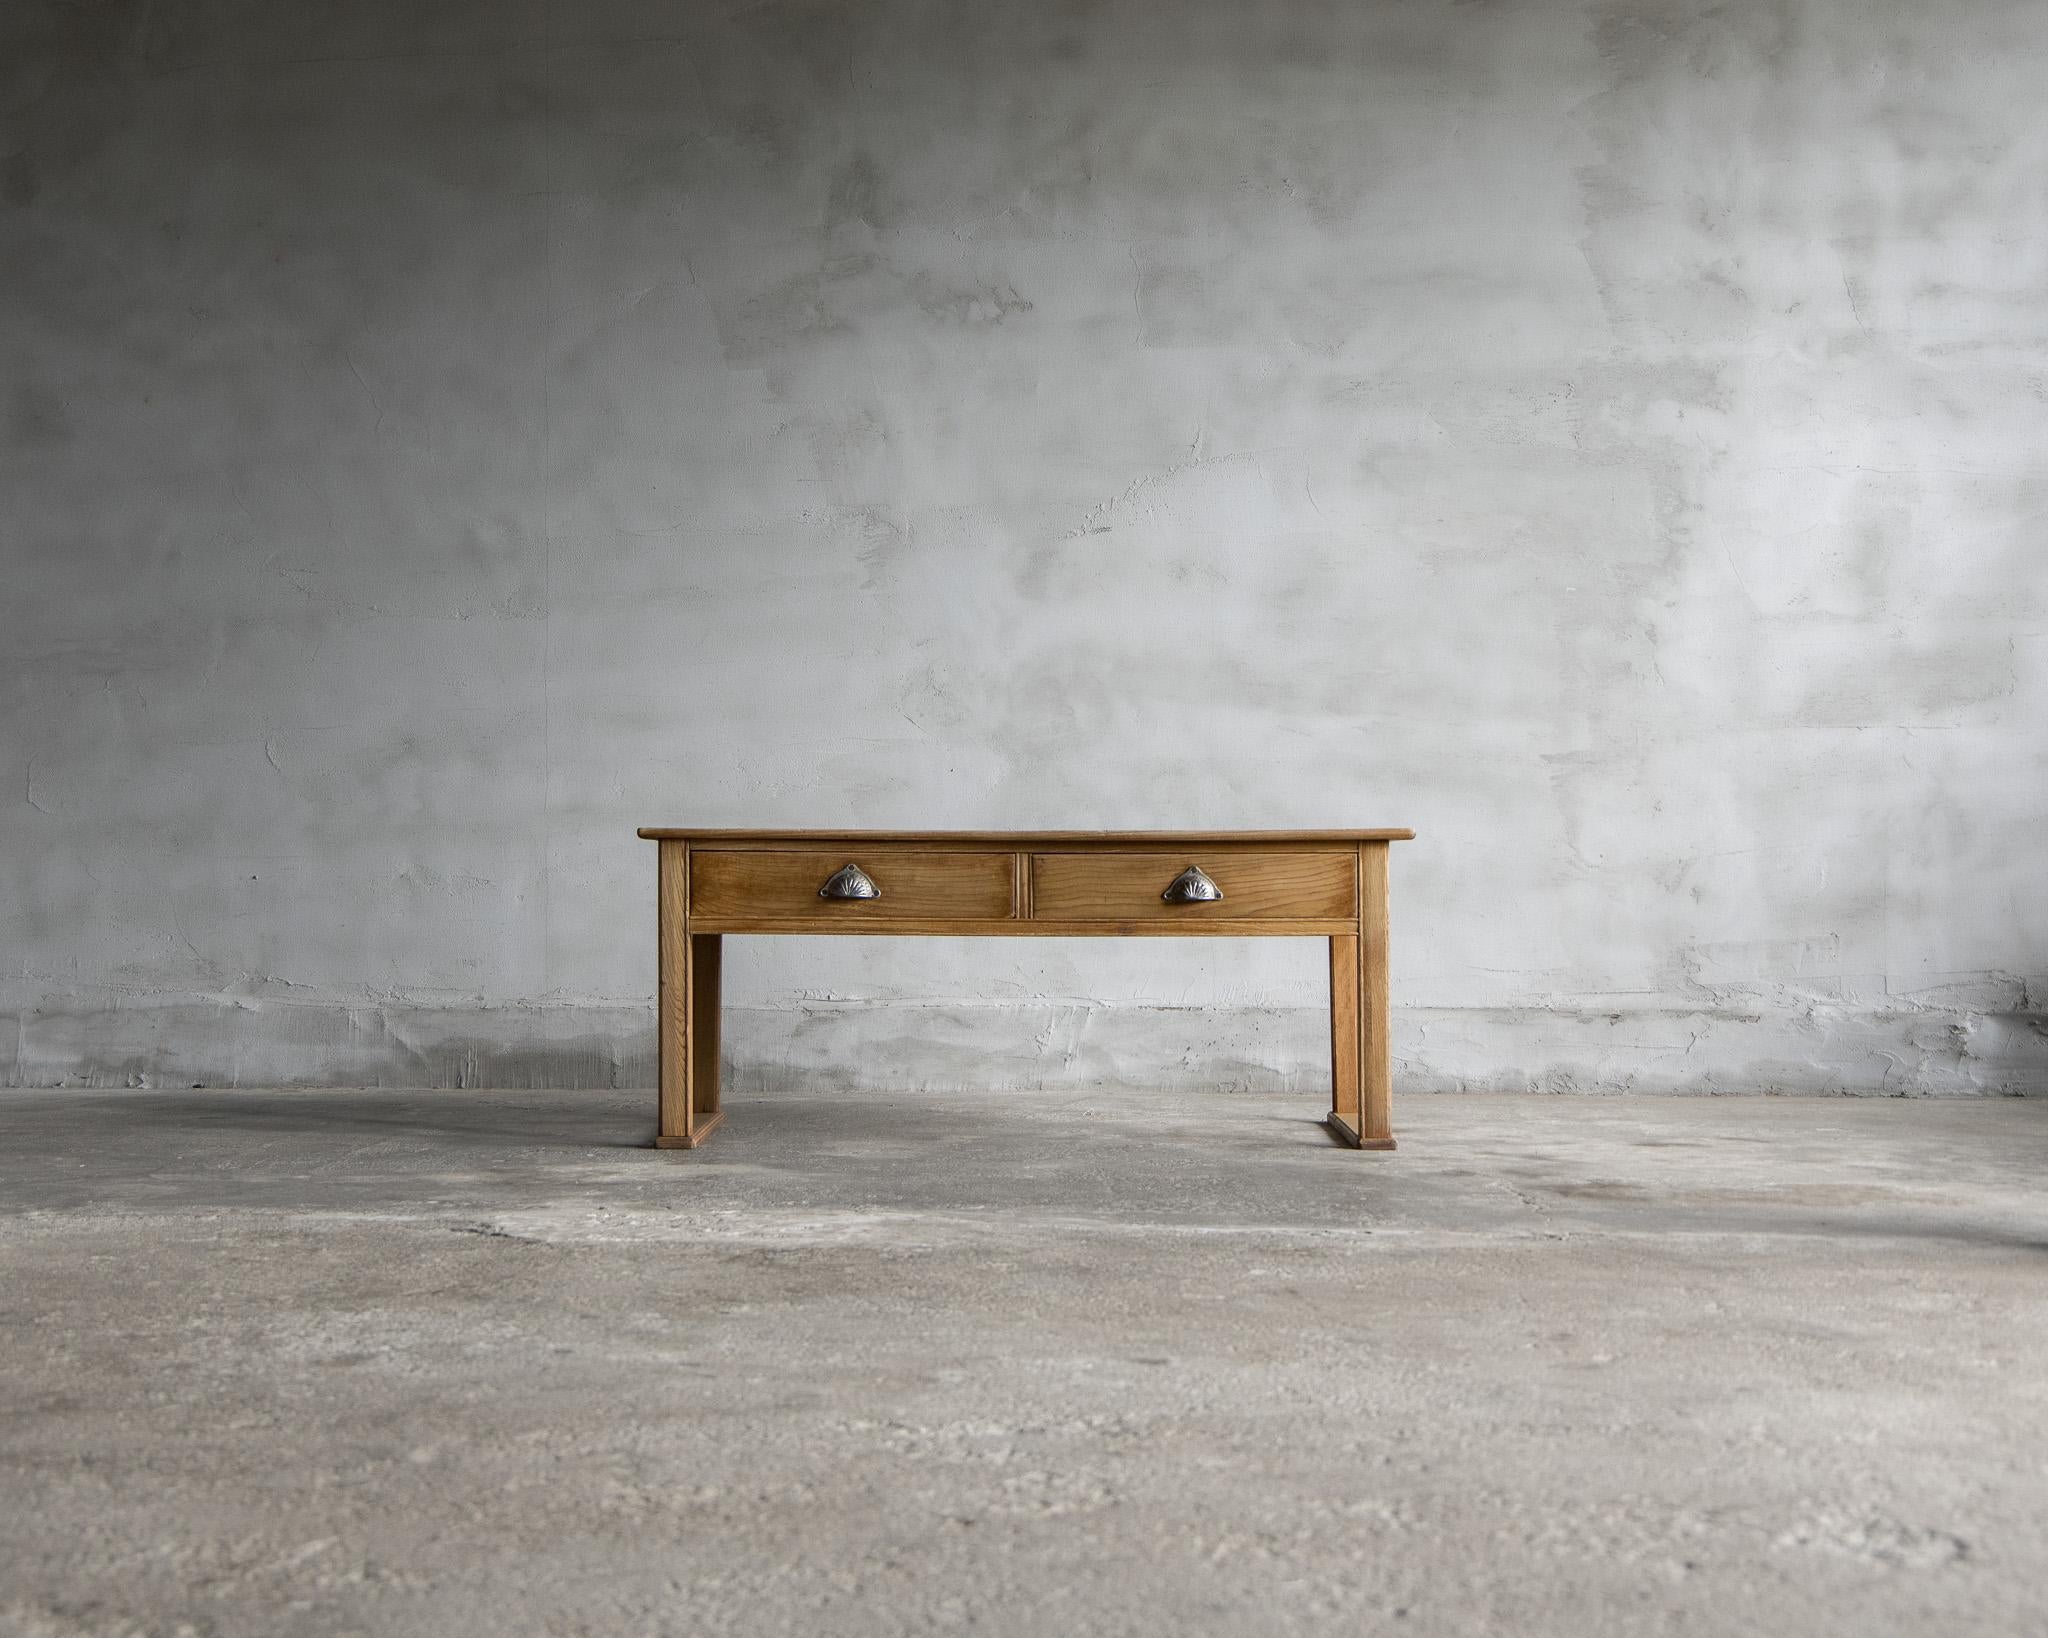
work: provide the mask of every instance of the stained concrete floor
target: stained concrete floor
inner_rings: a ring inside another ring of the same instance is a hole
[[[746,1100],[704,1152],[651,1152],[644,1093],[0,1093],[0,1632],[12,1634],[1002,1633],[2043,1634],[2048,1614],[2048,1102],[1408,1098],[1396,1156],[1335,1149],[1297,1098],[1128,1094]]]

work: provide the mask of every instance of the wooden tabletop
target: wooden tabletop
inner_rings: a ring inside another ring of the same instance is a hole
[[[1319,845],[1412,840],[1416,832],[1407,828],[1260,831],[1234,830],[1176,831],[930,831],[720,829],[641,827],[636,834],[643,839],[680,840],[703,844],[732,843],[864,844],[899,843],[940,846],[953,844],[1018,848],[1248,844]]]

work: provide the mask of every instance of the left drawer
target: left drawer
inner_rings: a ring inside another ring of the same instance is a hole
[[[1008,852],[954,852],[879,848],[858,851],[692,850],[690,858],[690,914],[694,920],[807,920],[826,925],[922,918],[977,920],[1009,918],[1013,912],[1015,856]],[[867,898],[823,897],[820,890],[850,864],[874,886],[875,896]]]

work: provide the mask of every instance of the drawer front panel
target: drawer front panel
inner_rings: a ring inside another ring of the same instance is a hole
[[[1353,918],[1357,913],[1356,854],[1348,850],[1230,852],[1194,850],[1188,852],[1049,854],[1032,857],[1032,916],[1037,920],[1202,921]],[[1171,903],[1161,895],[1188,866],[1198,867],[1222,892],[1215,902]]]
[[[883,848],[854,852],[759,850],[692,850],[690,858],[690,913],[694,918],[807,918],[825,921],[883,921],[905,917],[983,919],[1011,916],[1015,856],[1009,853],[900,851]],[[880,891],[877,898],[848,900],[820,898],[819,889],[847,864],[857,865]]]

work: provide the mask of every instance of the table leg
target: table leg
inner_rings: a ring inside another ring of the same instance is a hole
[[[660,1083],[656,1148],[692,1148],[704,1142],[722,1119],[718,1086],[721,941],[717,935],[690,935],[687,924],[689,859],[686,842],[662,840],[658,849],[658,1047]]]
[[[1356,1145],[1359,1126],[1360,1049],[1359,1026],[1360,989],[1358,939],[1354,933],[1329,937],[1332,1107],[1329,1124],[1339,1136]]]
[[[1360,932],[1330,937],[1332,1068],[1333,1106],[1327,1124],[1346,1143],[1369,1150],[1393,1150],[1396,1146],[1391,1130],[1391,1070],[1389,992],[1388,848],[1385,843],[1373,843],[1360,849]]]

